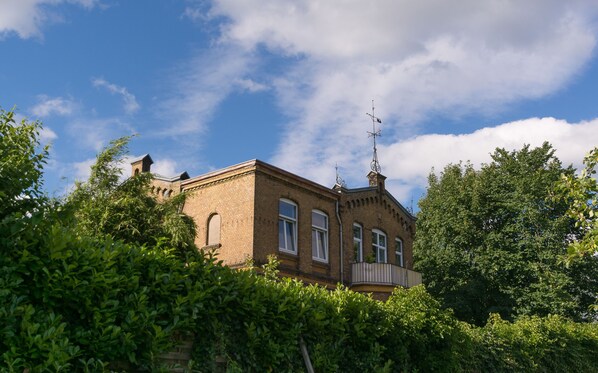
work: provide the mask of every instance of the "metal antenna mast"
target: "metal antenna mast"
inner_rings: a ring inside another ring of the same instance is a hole
[[[381,119],[375,116],[374,100],[372,100],[372,113],[366,113],[372,120],[372,132],[367,132],[369,136],[373,138],[373,158],[371,164],[371,170],[378,173],[381,173],[381,168],[380,164],[378,160],[377,151],[376,138],[381,136],[381,129],[376,130],[376,123],[382,124]]]

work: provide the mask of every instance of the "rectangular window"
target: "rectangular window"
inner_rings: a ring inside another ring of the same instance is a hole
[[[381,263],[387,263],[387,246],[386,235],[382,232],[378,230],[374,229],[372,232],[372,249],[376,256],[376,262]]]
[[[323,213],[314,209],[312,212],[312,256],[315,260],[327,262],[328,260],[328,217]]]
[[[296,254],[297,252],[297,206],[290,201],[281,199],[279,202],[279,250]]]
[[[404,267],[403,245],[403,243],[401,239],[396,237],[395,242],[396,245],[395,250],[395,264],[399,266]]]
[[[354,258],[355,262],[362,262],[363,260],[363,230],[362,228],[359,224],[355,223],[353,225],[353,234]]]

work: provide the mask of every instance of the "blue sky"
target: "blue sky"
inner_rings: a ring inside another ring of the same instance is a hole
[[[167,176],[186,170],[191,176],[251,159],[258,158],[328,186],[334,185],[336,163],[349,187],[365,186],[372,154],[369,119],[366,115],[375,99],[376,115],[382,119],[379,157],[389,190],[407,206],[422,195],[430,169],[440,170],[448,163],[468,160],[477,165],[489,161],[489,154],[497,147],[516,149],[550,140],[562,162],[579,167],[585,153],[598,144],[598,3],[594,0],[462,0],[450,3],[442,0],[334,1],[240,0],[187,1],[61,0],[0,0],[0,106],[7,110],[15,106],[20,117],[44,122],[43,141],[52,145],[44,186],[50,195],[59,195],[87,175],[96,154],[113,138],[138,133],[130,146],[131,156],[150,153],[155,162],[153,171]]]

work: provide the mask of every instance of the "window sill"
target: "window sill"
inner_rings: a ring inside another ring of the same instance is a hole
[[[291,255],[296,257],[297,255],[297,251],[292,251],[284,249],[279,248],[279,252],[282,254]]]
[[[320,266],[329,267],[329,262],[326,260],[324,260],[317,258],[312,257],[313,264],[320,265]]]
[[[201,250],[215,250],[223,246],[219,243],[217,244],[208,245],[201,247]]]

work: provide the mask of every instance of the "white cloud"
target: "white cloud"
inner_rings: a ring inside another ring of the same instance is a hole
[[[112,94],[117,94],[121,96],[123,100],[124,109],[127,114],[132,114],[136,112],[141,108],[137,101],[135,96],[129,92],[126,88],[109,82],[104,79],[100,78],[94,78],[92,81],[93,86],[96,87],[104,88]]]
[[[182,14],[182,18],[188,18],[193,21],[203,21],[207,20],[207,18],[204,10],[199,9],[192,7],[186,7]]]
[[[34,37],[41,37],[41,31],[40,29],[45,22],[61,20],[60,13],[52,9],[64,3],[75,4],[91,10],[99,1],[97,0],[2,0],[0,3],[0,38],[11,33],[15,33],[24,39]]]
[[[440,0],[382,0],[374,3],[352,0],[337,2],[277,0],[214,0],[212,7],[204,16],[226,21],[221,27],[220,46],[239,46],[244,55],[257,55],[264,49],[285,59],[286,70],[268,83],[276,90],[280,108],[291,119],[273,162],[281,166],[326,184],[334,181],[334,164],[353,166],[346,177],[349,181],[363,178],[369,167],[370,146],[365,133],[369,128],[365,112],[371,99],[375,99],[383,121],[383,142],[389,149],[402,138],[416,136],[423,121],[431,115],[451,116],[469,113],[493,114],[512,102],[543,97],[562,88],[582,71],[592,56],[597,37],[595,24],[598,6],[594,0],[531,0],[523,2],[514,0],[466,0],[455,2]],[[499,127],[511,131],[519,126]]]
[[[41,144],[45,145],[49,143],[58,138],[58,136],[53,130],[46,126],[43,126],[39,133],[38,139]],[[14,117],[15,123],[20,123],[24,121],[26,122],[30,122],[30,120],[24,116],[16,112]]]
[[[58,138],[58,136],[53,130],[48,127],[43,127],[41,131],[40,132],[40,141],[43,145],[44,144],[48,143]]]
[[[172,82],[170,98],[164,101],[160,106],[163,119],[170,125],[159,134],[183,135],[203,132],[207,124],[220,103],[230,94],[250,69],[252,58],[245,50],[236,46],[223,46],[217,45],[210,50],[200,54],[186,63],[180,65],[171,75],[169,80]]]
[[[265,91],[269,89],[267,85],[260,83],[254,81],[250,79],[237,79],[235,83],[236,83],[237,87],[245,91],[247,91],[251,93],[255,93]]]
[[[151,172],[162,176],[171,177],[177,174],[177,172],[183,172],[177,170],[177,162],[171,159],[166,158],[162,158],[153,164],[151,168]]]
[[[56,97],[52,98],[45,95],[41,95],[37,97],[39,102],[29,111],[35,116],[41,118],[46,117],[52,115],[57,115],[66,116],[71,115],[76,104],[71,100],[60,97]]]
[[[490,155],[497,147],[509,150],[520,150],[526,143],[535,148],[546,141],[550,142],[556,150],[555,154],[565,166],[572,164],[577,168],[581,168],[584,155],[598,144],[598,119],[576,123],[570,123],[552,118],[531,118],[480,129],[471,133],[458,135],[448,135],[432,134],[417,136],[410,139],[380,148],[380,157],[385,160],[383,164],[383,172],[395,186],[398,199],[406,199],[411,191],[417,188],[425,188],[427,184],[427,177],[432,169],[437,173],[441,172],[447,164],[469,161],[476,167],[491,161]]]
[[[136,133],[135,129],[128,123],[119,118],[78,118],[66,124],[69,136],[75,140],[74,144],[82,148],[92,149],[98,151],[107,146],[110,141],[120,137],[132,135]]]
[[[74,177],[76,181],[86,181],[91,174],[91,167],[96,163],[96,158],[90,158],[80,162],[76,162],[71,165],[74,170]],[[66,188],[69,189],[71,188]]]

